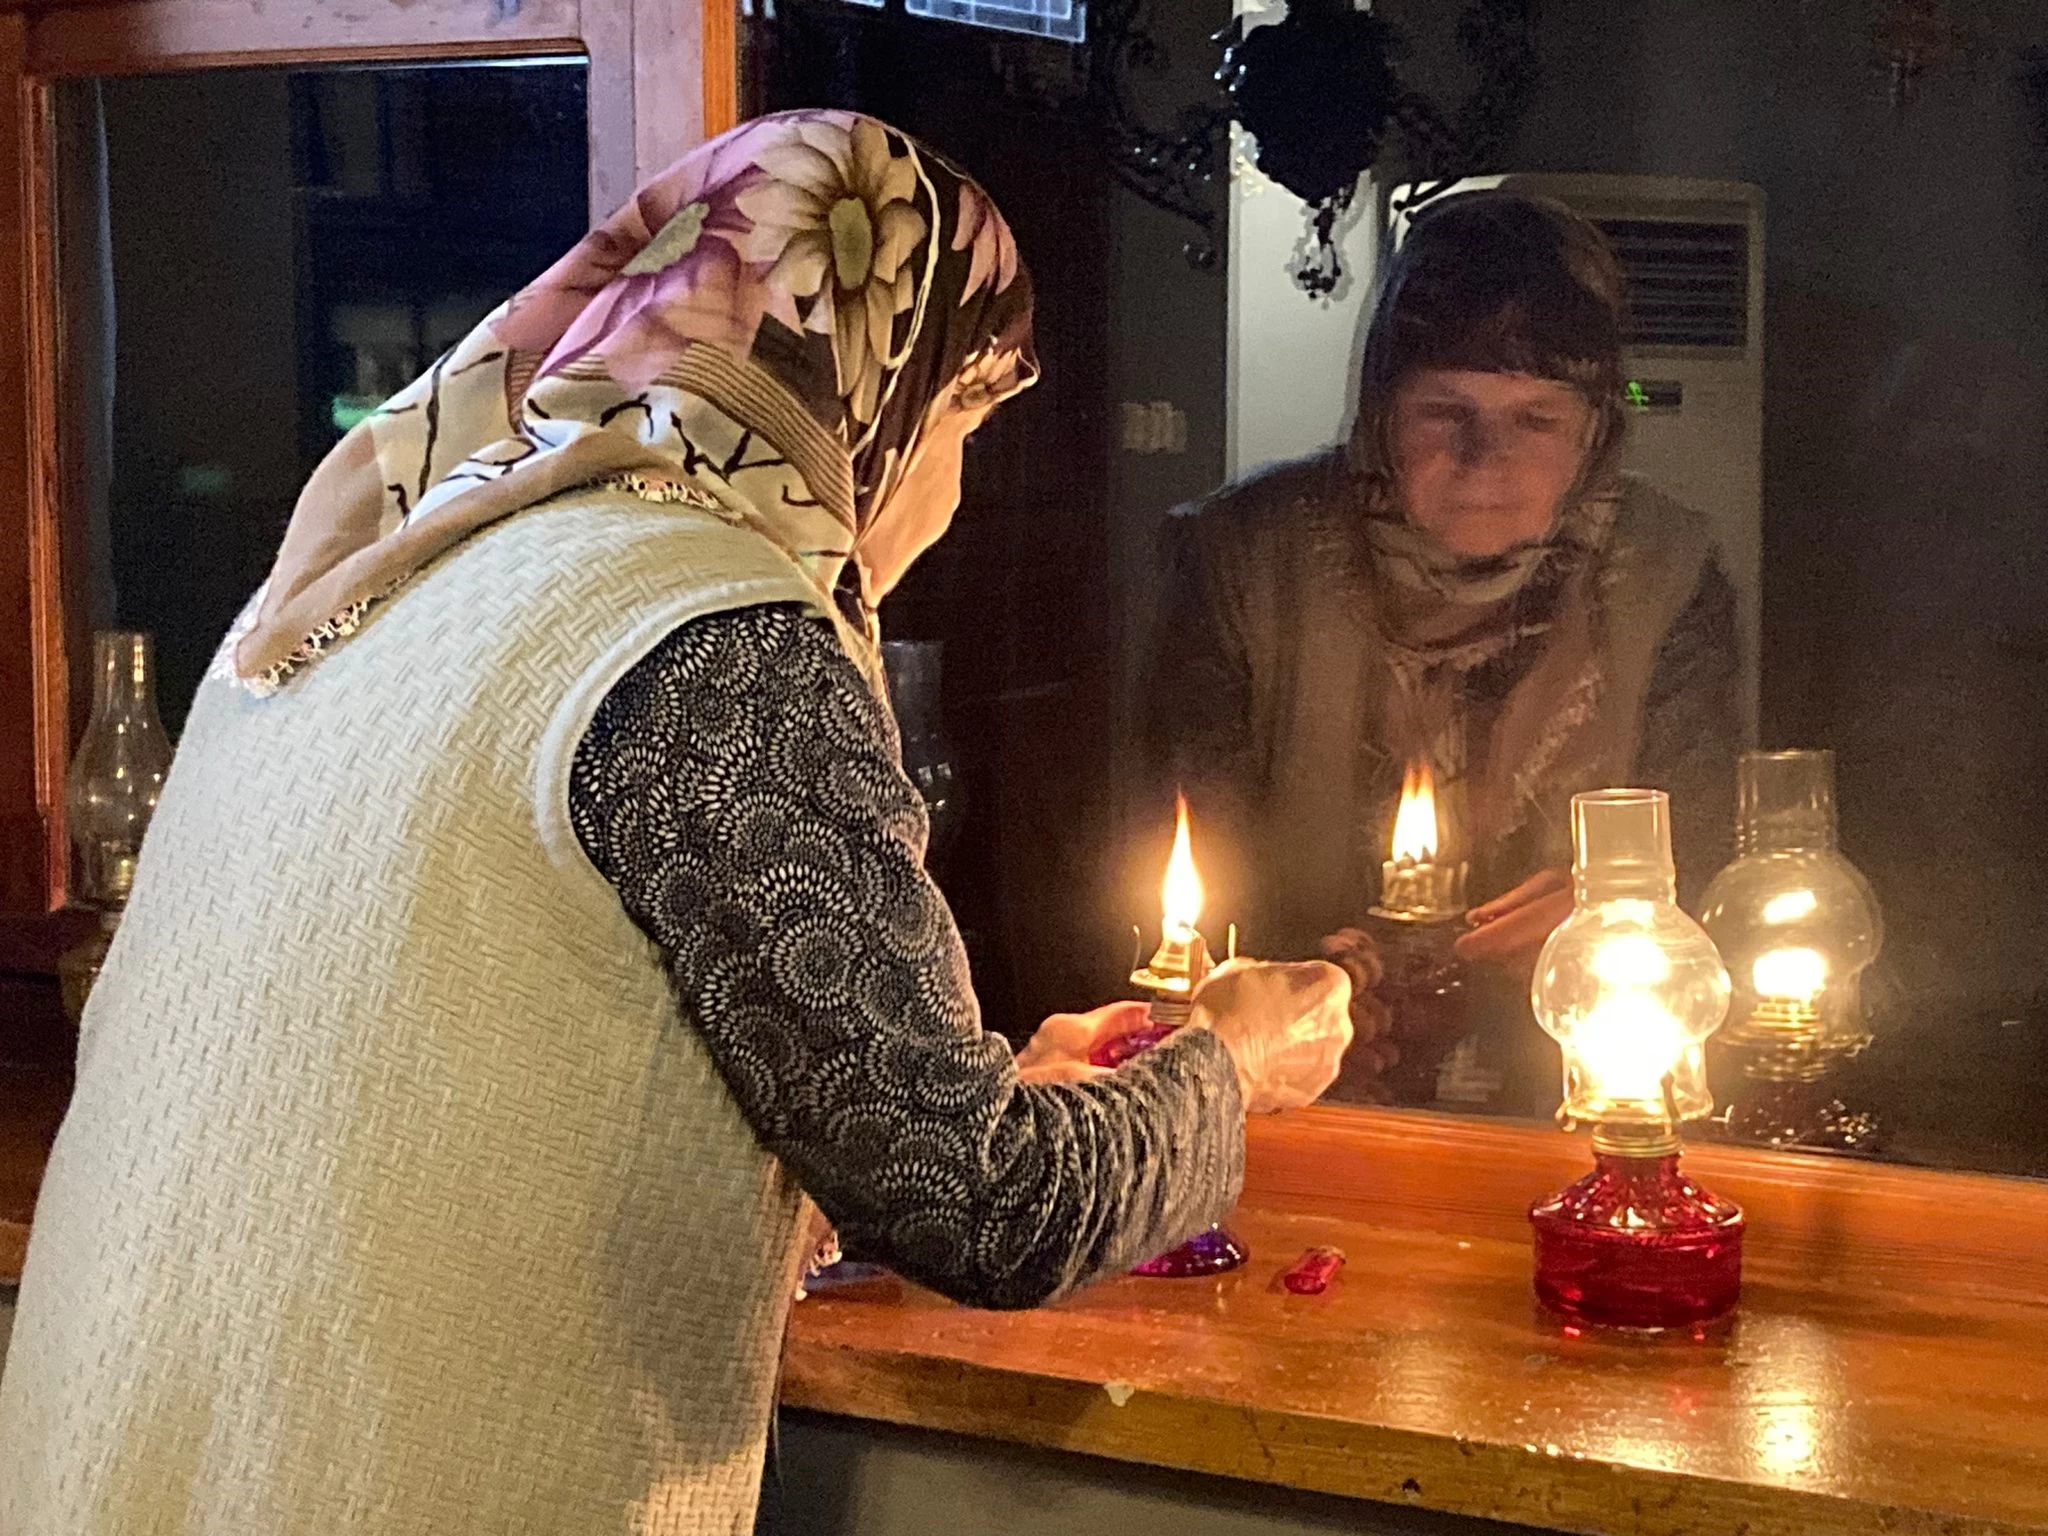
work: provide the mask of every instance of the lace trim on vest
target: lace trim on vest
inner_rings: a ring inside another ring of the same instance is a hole
[[[267,588],[266,583],[245,607],[220,648],[210,675],[238,684],[259,699],[278,692],[294,674],[358,632],[370,611],[402,588],[410,577],[403,577],[382,590],[347,605],[314,630],[280,661],[256,675],[243,676],[234,667],[234,657],[243,638],[254,628]],[[692,484],[638,471],[622,471],[567,489],[548,501],[601,489],[623,493],[657,504],[686,505],[715,514],[735,526],[741,521],[713,495]]]

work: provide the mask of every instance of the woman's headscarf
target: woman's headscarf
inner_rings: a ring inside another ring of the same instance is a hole
[[[660,478],[779,545],[828,593],[890,501],[925,432],[948,412],[998,401],[1034,381],[1031,287],[1007,225],[980,187],[930,150],[874,119],[836,110],[776,114],[736,128],[683,157],[336,446],[302,491],[269,581],[229,652],[237,676],[263,691],[352,631],[372,603],[479,528],[557,493],[624,472]]]

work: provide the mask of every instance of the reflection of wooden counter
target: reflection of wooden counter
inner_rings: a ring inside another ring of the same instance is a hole
[[[1534,1312],[1523,1206],[1585,1168],[1583,1138],[1399,1114],[1320,1110],[1256,1124],[1246,1198],[1234,1223],[1255,1252],[1250,1266],[1218,1281],[1114,1280],[1038,1314],[968,1312],[889,1279],[799,1305],[787,1352],[784,1402],[828,1412],[1553,1528],[1629,1536],[2048,1531],[2048,1186],[1706,1149],[1688,1154],[1693,1172],[1750,1210],[1748,1288],[1740,1317],[1703,1342],[1570,1337]],[[1321,1298],[1277,1291],[1273,1278],[1309,1244],[1333,1242],[1350,1257],[1339,1283]]]

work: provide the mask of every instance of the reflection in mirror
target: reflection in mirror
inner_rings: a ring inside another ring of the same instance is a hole
[[[1091,12],[1083,39],[1019,36],[839,0],[788,0],[750,23],[744,57],[752,109],[839,104],[874,112],[933,143],[985,180],[1016,228],[1039,293],[1042,379],[972,444],[955,530],[890,601],[893,636],[938,643],[965,824],[945,872],[991,1021],[1012,1033],[1120,990],[1133,966],[1131,927],[1155,932],[1174,792],[1185,789],[1213,945],[1234,921],[1252,953],[1339,958],[1362,985],[1337,1097],[1450,1111],[1548,1118],[1561,1098],[1558,1053],[1527,1003],[1543,939],[1570,909],[1568,801],[1575,790],[1634,783],[1670,790],[1681,901],[1697,915],[1712,877],[1736,858],[1738,759],[1756,747],[1832,751],[1827,833],[1780,847],[1752,825],[1743,851],[1828,873],[1833,908],[1795,919],[1769,892],[1709,919],[1736,960],[1736,1013],[1707,1054],[1718,1120],[1694,1132],[2048,1175],[2048,982],[2033,894],[2048,884],[2039,613],[2048,547],[2048,29],[2020,0],[1980,4],[1955,24],[1969,44],[1942,57],[1891,58],[1862,0],[1820,0],[1791,17],[1654,6],[1476,4],[1457,11],[1385,0],[1407,114],[1349,138],[1363,99],[1305,103],[1303,145],[1370,144],[1371,173],[1317,215],[1292,192],[1313,187],[1328,166],[1269,154],[1222,101],[1213,35],[1233,20],[1228,2]],[[1783,917],[1800,942],[1759,944],[1757,925]],[[1238,6],[1247,27],[1281,21],[1286,5]]]
[[[59,210],[66,304],[67,475],[80,508],[92,628],[153,631],[157,640],[162,715],[174,736],[221,633],[266,574],[301,484],[342,433],[425,367],[492,307],[574,244],[586,226],[585,70],[579,59],[391,68],[241,69],[70,83],[59,94]]]

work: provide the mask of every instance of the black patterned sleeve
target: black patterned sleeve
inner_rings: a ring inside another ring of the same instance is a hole
[[[825,622],[780,605],[711,616],[680,627],[632,670],[603,701],[575,756],[571,816],[585,850],[662,953],[685,1015],[697,1025],[747,1120],[834,1224],[845,1248],[972,1306],[1029,1307],[1163,1250],[1220,1217],[1235,1200],[1242,1178],[1242,1112],[1229,1051],[1207,1031],[1189,1031],[1086,1085],[1023,1085],[1005,1040],[982,1030],[962,948],[947,906],[921,866],[927,826],[921,801],[900,768],[894,725]]]

